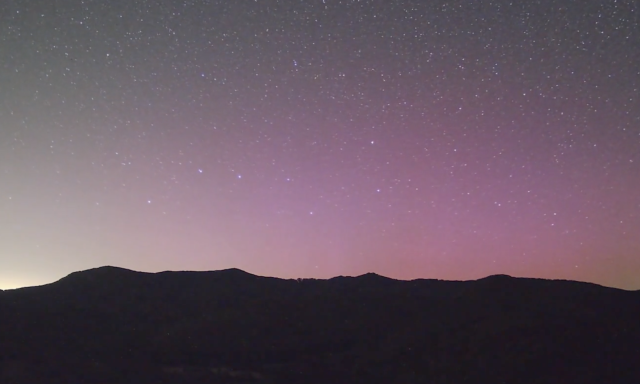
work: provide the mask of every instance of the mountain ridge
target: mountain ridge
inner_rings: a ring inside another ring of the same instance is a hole
[[[327,281],[346,279],[377,279],[383,281],[393,281],[402,282],[421,281],[464,282],[499,282],[504,283],[520,281],[566,282],[566,283],[591,285],[609,289],[630,292],[640,292],[640,290],[631,290],[620,288],[607,286],[592,282],[564,279],[555,279],[528,277],[517,277],[505,274],[496,274],[490,275],[476,279],[466,280],[447,280],[428,278],[418,278],[405,280],[393,278],[372,272],[364,273],[360,275],[351,276],[340,275],[328,278],[307,278],[291,279],[256,275],[238,268],[230,268],[218,270],[167,270],[155,272],[147,272],[109,265],[102,266],[73,272],[54,282],[36,286],[30,286],[12,289],[7,291],[26,288],[49,286],[58,282],[79,276],[90,276],[93,278],[100,276],[120,274],[121,278],[126,275],[131,276],[135,274],[156,275],[183,274],[222,276],[238,276],[264,278],[283,280],[304,280]]]
[[[485,382],[550,383],[618,383],[640,382],[640,369],[636,361],[640,351],[640,292],[605,287],[590,283],[559,280],[534,279],[495,275],[471,281],[451,281],[430,279],[397,280],[371,273],[353,277],[341,276],[329,279],[283,279],[262,277],[234,268],[218,271],[168,271],[149,273],[107,266],[73,273],[48,285],[1,292],[0,299],[0,383],[16,384],[81,382],[86,383],[312,383],[481,383]]]

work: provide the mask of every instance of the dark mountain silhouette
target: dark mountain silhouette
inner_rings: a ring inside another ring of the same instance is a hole
[[[631,292],[586,283],[516,278],[500,275],[474,281],[396,280],[373,274],[328,279],[281,279],[256,276],[237,269],[207,272],[181,272],[143,273],[110,266],[74,273],[50,285],[0,291],[0,384],[66,383],[386,383],[640,383],[640,291]]]

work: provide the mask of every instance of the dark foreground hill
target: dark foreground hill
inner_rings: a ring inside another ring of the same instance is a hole
[[[236,269],[212,272],[167,272],[151,274],[110,267],[105,267],[72,274],[50,285],[0,292],[0,384],[67,383],[255,383],[391,383],[626,383],[640,383],[640,292],[623,291],[585,283],[492,276],[478,281],[456,282],[432,280],[398,281],[371,274],[353,278],[339,277],[328,280],[286,280],[255,276]]]

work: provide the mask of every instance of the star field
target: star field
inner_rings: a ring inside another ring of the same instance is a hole
[[[396,278],[474,279],[494,274],[580,280],[629,289],[640,289],[640,4],[636,1],[591,1],[543,0],[524,2],[333,0],[180,1],[6,0],[0,6],[0,289],[48,283],[76,270],[110,264],[143,271],[239,268],[263,276],[324,278],[373,272]]]

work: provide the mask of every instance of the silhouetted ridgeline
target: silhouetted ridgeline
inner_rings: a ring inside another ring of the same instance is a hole
[[[585,283],[492,276],[475,281],[458,282],[431,280],[398,281],[373,274],[324,280],[307,279],[287,280],[257,276],[235,269],[211,272],[165,272],[152,274],[111,267],[73,273],[53,284],[0,292],[0,384],[67,383],[472,383],[640,383],[640,291],[630,292]]]

